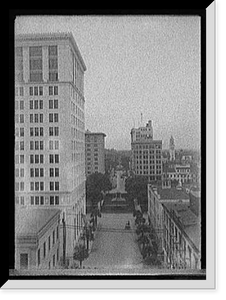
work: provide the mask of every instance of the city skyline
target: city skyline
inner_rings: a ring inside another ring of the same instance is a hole
[[[200,18],[191,16],[74,16],[56,17],[52,16],[18,17],[15,23],[15,33],[72,32],[86,63],[87,69],[85,77],[85,106],[86,128],[93,132],[100,131],[106,133],[106,148],[114,148],[118,150],[131,150],[130,130],[134,127],[145,126],[149,119],[153,121],[154,139],[163,139],[163,149],[168,148],[170,136],[175,138],[175,148],[200,149]]]

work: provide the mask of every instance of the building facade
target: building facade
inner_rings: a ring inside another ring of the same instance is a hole
[[[172,187],[169,180],[163,180],[162,185],[155,186],[150,184],[148,186],[148,214],[149,222],[155,231],[157,237],[158,251],[162,256],[162,260],[165,267],[175,269],[201,269],[201,250],[200,252],[201,239],[200,230],[201,232],[199,206],[199,200],[195,197],[193,192],[187,192],[180,187],[182,186]]]
[[[71,33],[61,33],[57,34],[37,34],[19,35],[15,37],[15,200],[16,206],[32,208],[51,208],[56,207],[60,208],[68,226],[67,235],[67,255],[71,256],[76,242],[78,238],[82,222],[82,216],[85,212],[85,123],[84,74],[86,67],[75,41]]]
[[[34,210],[20,209],[16,212],[15,220],[17,225],[15,229],[15,269],[20,270],[50,269],[58,268],[60,263],[60,215],[61,211],[58,209],[38,209]]]
[[[85,134],[85,152],[86,172],[86,176],[96,172],[104,174],[105,172],[105,139],[106,135],[103,133],[96,133],[88,131],[86,131]]]
[[[164,232],[163,241],[164,261],[165,265],[169,268],[176,269],[201,269],[201,239],[200,224],[199,219],[190,209],[183,206],[179,207],[175,205],[163,204],[163,222]]]
[[[152,123],[150,120],[145,127],[141,127],[136,129],[134,127],[131,131],[131,139],[132,161],[132,169],[135,175],[144,176],[148,177],[149,181],[156,181],[161,180],[162,172],[162,140],[153,140],[153,132]]]
[[[168,162],[163,165],[163,173],[166,178],[170,180],[176,180],[182,183],[189,183],[195,181],[193,173],[191,172],[191,168],[190,164],[182,165],[184,164],[178,164],[170,162]]]

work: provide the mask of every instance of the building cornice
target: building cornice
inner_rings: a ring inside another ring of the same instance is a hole
[[[43,33],[23,34],[19,34],[15,36],[15,42],[35,41],[40,40],[40,41],[57,40],[69,40],[75,52],[76,53],[83,68],[83,71],[87,71],[85,70],[87,69],[81,54],[73,36],[71,32],[59,32],[57,33]]]
[[[85,135],[104,135],[102,136],[106,137],[106,134],[105,133],[97,132],[87,132],[86,130]]]
[[[150,144],[161,143],[162,145],[162,140],[140,140],[138,141],[134,141],[130,143],[132,144]]]

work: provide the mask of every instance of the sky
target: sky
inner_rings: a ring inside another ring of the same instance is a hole
[[[86,129],[95,132],[104,132],[106,136],[106,148],[114,148],[118,150],[131,150],[130,132],[133,127],[145,126],[148,121],[152,119],[154,139],[163,140],[163,148],[168,148],[171,135],[174,137],[176,149],[184,148],[189,149],[200,149],[200,116],[201,112],[200,105],[200,18],[196,16],[163,16],[141,15],[109,16],[105,15],[95,16],[69,15],[71,16],[25,16],[17,17],[15,21],[15,34],[27,33],[72,32],[87,67],[84,83],[85,109],[85,117]]]

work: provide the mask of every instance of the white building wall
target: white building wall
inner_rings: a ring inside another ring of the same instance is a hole
[[[16,115],[24,114],[24,124],[17,123],[16,128],[24,127],[24,137],[16,137],[15,142],[24,141],[24,151],[15,151],[16,156],[24,154],[24,164],[16,163],[15,168],[19,169],[24,168],[24,176],[16,178],[16,183],[24,182],[24,191],[20,191],[16,192],[16,197],[24,197],[24,205],[28,205],[31,208],[54,207],[47,201],[50,195],[59,195],[59,203],[58,208],[70,210],[75,208],[85,213],[85,139],[84,132],[85,128],[84,109],[83,82],[84,70],[81,63],[79,74],[80,90],[72,84],[73,74],[71,50],[75,53],[76,60],[78,58],[72,42],[68,39],[62,39],[53,35],[48,38],[40,38],[38,34],[37,39],[27,40],[16,40],[16,46],[23,46],[23,74],[24,82],[16,82],[16,87],[23,87],[24,91],[24,96],[15,96],[15,101],[19,102],[24,100],[24,109],[15,111]],[[29,47],[35,45],[42,46],[42,60],[43,82],[29,83]],[[58,82],[49,82],[48,65],[48,45],[58,45]],[[43,137],[30,138],[30,127],[43,127],[44,133]],[[40,181],[44,182],[44,191],[30,191],[30,181]],[[44,168],[44,177],[30,178],[30,168]],[[44,156],[44,164],[30,164],[30,155],[41,154]],[[44,205],[30,205],[31,195],[37,196],[43,196],[45,201]],[[44,141],[44,150],[30,150],[30,141]],[[30,100],[43,100],[43,109],[30,110]],[[43,114],[43,123],[30,124],[30,114]],[[29,88],[35,86],[43,88],[43,95],[34,96],[30,96],[29,92]],[[53,164],[49,163],[49,154],[59,154],[59,164]],[[49,169],[52,168],[59,168],[60,174],[58,178],[51,178],[49,174]],[[50,191],[50,181],[59,181],[60,187],[60,191]],[[58,123],[49,123],[49,113],[58,113],[59,119]],[[59,127],[59,136],[49,137],[49,127]],[[58,95],[49,96],[49,86],[58,86]],[[49,109],[49,99],[58,100],[58,109]],[[59,140],[59,149],[50,149],[49,144],[50,140]],[[72,125],[72,114],[77,122]],[[72,127],[75,133],[79,131],[79,135],[72,135]],[[72,235],[70,233],[71,239],[68,244],[73,245]],[[72,142],[74,142],[74,147],[72,150]],[[72,246],[68,246],[72,251]]]

